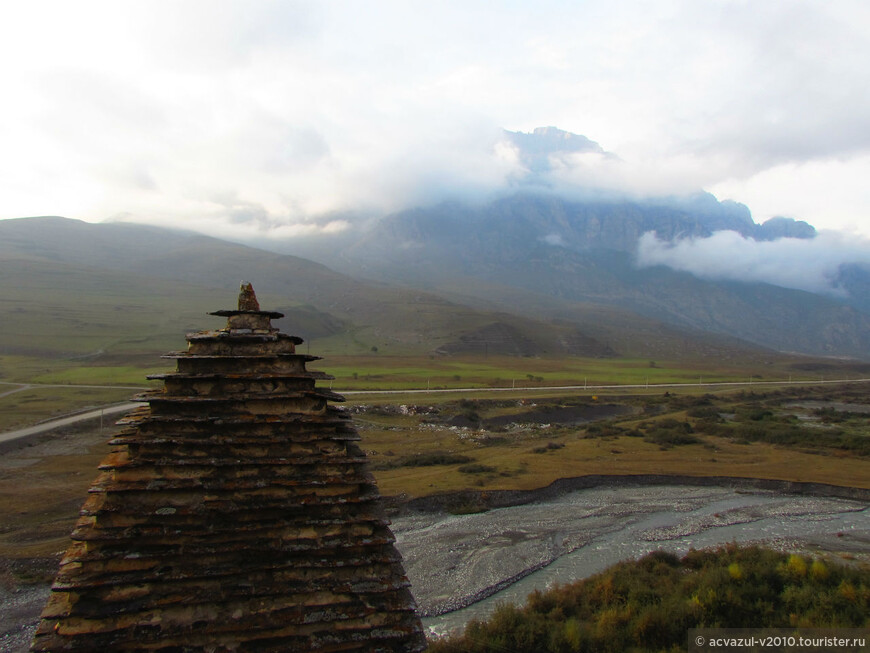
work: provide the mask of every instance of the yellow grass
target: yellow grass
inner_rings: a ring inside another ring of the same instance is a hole
[[[697,476],[722,476],[822,483],[841,486],[869,488],[868,461],[855,457],[810,454],[760,443],[743,445],[719,438],[701,438],[718,449],[714,451],[701,445],[687,445],[664,450],[639,438],[623,437],[608,439],[581,439],[569,438],[553,438],[554,442],[564,443],[566,447],[541,454],[531,453],[532,448],[547,443],[547,439],[526,442],[513,446],[481,446],[468,442],[449,442],[436,438],[427,449],[452,451],[473,457],[477,462],[494,467],[508,474],[466,474],[458,471],[460,465],[407,468],[379,471],[375,475],[381,492],[388,495],[403,494],[413,497],[462,489],[520,489],[527,490],[545,487],[557,479],[589,475],[620,475],[659,474]],[[393,440],[377,442],[377,437],[363,439],[366,447],[398,447]]]

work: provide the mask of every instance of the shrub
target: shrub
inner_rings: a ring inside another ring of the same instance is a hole
[[[465,455],[440,452],[426,453],[413,455],[402,459],[402,466],[418,467],[440,465],[450,465],[471,462],[473,459]]]
[[[691,551],[682,559],[659,551],[634,562],[620,563],[599,574],[573,584],[531,594],[525,607],[502,605],[489,620],[469,623],[464,635],[432,642],[430,649],[433,653],[532,651],[544,653],[568,651],[685,650],[686,630],[697,627],[767,628],[810,627],[867,627],[870,623],[870,571],[826,564],[755,547],[740,548],[733,544],[715,551]]]
[[[625,431],[620,427],[608,421],[599,422],[590,424],[586,427],[586,437],[610,437],[622,435]]]
[[[700,443],[699,439],[693,435],[693,427],[687,422],[680,422],[674,419],[668,418],[655,423],[645,436],[646,441],[665,447]]]
[[[705,419],[715,421],[720,421],[721,419],[718,408],[710,406],[700,406],[689,409],[686,413],[689,417]]]
[[[501,436],[493,436],[489,435],[475,439],[477,443],[483,446],[497,446],[506,444],[510,441],[507,437]]]
[[[477,463],[463,465],[458,468],[459,473],[460,472],[468,474],[491,473],[495,473],[498,471],[496,467]]]
[[[565,447],[564,443],[549,442],[544,446],[540,446],[533,449],[532,450],[533,453],[540,454],[546,453],[550,451],[561,449]]]
[[[382,470],[395,469],[401,467],[423,467],[427,466],[460,464],[472,462],[473,458],[465,455],[442,452],[431,452],[412,455],[403,457],[397,460],[375,462],[371,466],[373,470]]]

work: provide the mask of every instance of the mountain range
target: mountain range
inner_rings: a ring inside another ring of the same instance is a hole
[[[463,302],[418,288],[360,280],[299,257],[266,251],[193,233],[132,224],[94,224],[57,217],[38,217],[0,221],[0,275],[4,280],[0,310],[0,354],[60,358],[128,361],[140,355],[149,360],[177,346],[180,334],[212,325],[207,312],[231,306],[240,280],[254,281],[263,306],[286,313],[279,326],[312,342],[319,353],[357,354],[362,353],[451,355],[466,353],[529,356],[609,356],[624,354],[658,357],[758,355],[761,349],[735,339],[671,326],[618,308],[558,300],[524,290],[511,291],[528,308],[537,306],[541,315],[498,309],[493,301],[468,298]],[[568,318],[542,318],[541,314],[563,311]]]
[[[257,248],[184,231],[124,223],[88,223],[55,216],[0,221],[0,272],[4,279],[0,352],[8,354],[38,352],[76,356],[158,348],[176,340],[180,329],[202,328],[202,313],[227,306],[227,292],[244,279],[253,282],[265,305],[288,314],[282,328],[342,354],[381,351],[394,353],[625,356],[657,358],[688,356],[729,356],[737,352],[774,351],[864,359],[870,358],[870,271],[864,263],[841,265],[831,285],[837,292],[815,293],[763,282],[706,279],[662,265],[640,265],[638,243],[652,236],[664,243],[706,238],[726,230],[752,242],[814,241],[818,234],[807,222],[781,217],[756,225],[747,206],[703,193],[642,199],[610,192],[560,193],[546,186],[548,170],[559,157],[584,156],[615,157],[592,140],[551,127],[528,133],[504,132],[528,172],[511,191],[485,201],[449,201],[403,210],[332,235],[262,243]]]
[[[352,239],[330,240],[328,256],[322,252],[323,241],[307,241],[300,252],[353,276],[424,288],[453,300],[550,319],[582,320],[576,305],[616,308],[675,327],[718,334],[780,351],[863,358],[870,354],[870,320],[866,291],[870,277],[862,266],[843,266],[838,282],[847,292],[842,296],[814,293],[766,283],[705,279],[664,266],[639,267],[636,258],[639,239],[649,232],[668,242],[680,238],[704,238],[724,229],[761,241],[783,238],[814,238],[815,230],[804,222],[779,217],[758,226],[744,206],[704,194],[672,201],[577,201],[556,196],[524,192],[476,205],[449,203],[403,211],[382,219]]]
[[[307,260],[248,247],[197,234],[129,224],[94,224],[57,217],[0,220],[0,275],[4,280],[0,310],[0,354],[56,357],[113,356],[139,352],[153,356],[177,345],[180,333],[209,326],[207,312],[233,306],[235,290],[242,279],[253,281],[264,306],[287,315],[277,324],[287,332],[318,341],[317,350],[351,354],[375,350],[399,354],[461,351],[484,333],[489,353],[527,355],[544,354],[600,356],[613,354],[608,345],[580,332],[576,324],[542,321],[504,312],[483,310],[451,302],[433,293],[354,279]],[[671,341],[681,337],[677,330],[672,330]]]

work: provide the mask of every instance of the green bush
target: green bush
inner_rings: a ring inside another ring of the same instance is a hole
[[[547,445],[543,446],[536,447],[532,449],[532,453],[541,454],[546,453],[552,451],[561,449],[565,447],[565,443],[553,442],[548,442]]]
[[[695,432],[693,428],[688,422],[681,422],[671,418],[656,421],[645,434],[644,439],[649,442],[659,445],[663,447],[668,447],[691,444],[696,444],[701,441],[691,433]]]
[[[690,551],[683,559],[659,551],[634,562],[620,563],[599,574],[573,584],[531,593],[525,606],[501,605],[489,620],[470,622],[463,635],[432,641],[428,650],[434,653],[524,651],[539,653],[685,650],[688,628],[706,627],[755,628],[825,627],[854,628],[870,627],[870,572],[759,548],[730,546],[713,551]]]
[[[619,436],[624,433],[624,429],[615,425],[609,421],[603,421],[590,424],[586,427],[586,437],[610,437]]]
[[[798,446],[813,449],[837,449],[849,451],[864,456],[870,455],[870,438],[856,433],[849,434],[839,429],[824,430],[817,428],[786,424],[737,424],[730,428],[730,436],[736,439],[751,442],[755,441],[787,446]]]
[[[477,443],[483,446],[497,446],[504,445],[510,442],[509,438],[502,436],[490,436],[484,436],[476,439]]]
[[[377,470],[384,470],[393,469],[401,467],[421,467],[428,466],[462,464],[472,462],[473,458],[465,455],[442,452],[430,452],[406,456],[396,460],[376,462],[371,465],[372,469]]]
[[[499,470],[495,467],[478,463],[473,463],[471,464],[463,465],[458,468],[459,472],[470,474],[487,473],[495,473]]]
[[[715,421],[721,421],[720,413],[720,409],[713,406],[698,406],[690,409],[686,411],[687,416]]]

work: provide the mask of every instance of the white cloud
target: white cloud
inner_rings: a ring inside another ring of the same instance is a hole
[[[849,227],[869,233],[865,179],[870,155],[870,40],[870,8],[858,0],[780,2],[604,1],[493,5],[489,2],[292,2],[283,0],[87,3],[35,0],[0,8],[0,83],[5,99],[0,108],[0,218],[49,213],[94,220],[117,216],[200,229],[307,229],[313,216],[334,211],[383,212],[447,197],[488,197],[523,176],[518,159],[499,140],[500,128],[525,131],[547,124],[590,136],[622,161],[587,154],[559,157],[547,181],[557,189],[596,185],[646,194],[707,188],[745,203],[764,216],[784,213],[823,226]],[[257,206],[261,218],[240,222],[241,207]],[[833,183],[838,193],[824,196]]]
[[[687,238],[671,242],[659,240],[653,232],[645,233],[638,242],[637,263],[640,267],[662,265],[706,279],[760,282],[817,293],[841,294],[842,290],[835,286],[840,266],[849,263],[870,264],[870,241],[838,232],[822,231],[813,239],[783,238],[771,241],[755,241],[732,231],[720,231],[707,238]]]
[[[544,236],[541,240],[547,244],[553,246],[562,247],[566,247],[567,245],[561,235],[556,233],[552,233]]]
[[[739,197],[752,208],[756,221],[760,222],[777,215],[795,216],[808,222],[850,232],[870,234],[870,186],[866,183],[870,176],[870,152],[846,157],[817,159],[801,163],[790,163],[773,166],[744,179],[732,178],[708,185],[709,190],[720,197]]]

